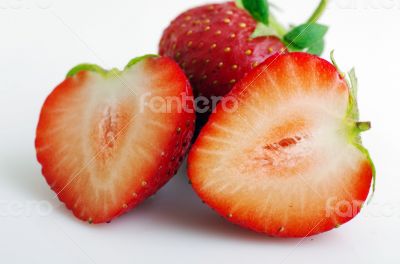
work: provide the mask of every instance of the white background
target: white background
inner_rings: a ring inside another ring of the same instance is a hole
[[[48,94],[62,80],[69,69],[82,61],[96,63],[108,68],[124,66],[131,58],[148,53],[155,53],[163,28],[181,11],[204,2],[206,0],[117,0],[113,1],[89,0],[82,1],[62,0],[0,0],[0,263],[233,263],[400,263],[400,179],[399,175],[400,153],[399,133],[400,129],[400,35],[400,1],[384,0],[333,0],[322,22],[331,26],[328,36],[327,50],[336,49],[336,58],[342,69],[349,69],[355,65],[360,81],[359,102],[363,119],[372,121],[373,129],[363,135],[364,143],[371,152],[377,168],[377,190],[374,200],[356,219],[336,230],[310,238],[290,240],[274,239],[245,230],[227,223],[200,202],[186,182],[184,169],[159,193],[136,209],[109,224],[94,226],[78,221],[59,202],[44,181],[35,157],[34,144],[35,130],[41,105]],[[318,1],[274,0],[285,12],[278,15],[285,22],[298,23],[307,17]]]

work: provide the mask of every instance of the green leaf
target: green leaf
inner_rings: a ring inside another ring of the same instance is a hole
[[[293,45],[299,48],[303,49],[310,48],[317,43],[321,41],[324,37],[328,29],[327,26],[315,23],[308,23],[300,25],[294,28],[284,36],[284,40],[289,44],[287,45]]]
[[[287,45],[287,49],[291,52],[304,52],[304,48],[300,48],[292,44],[293,45],[288,46],[290,45]]]
[[[319,56],[321,56],[324,50],[325,44],[325,43],[323,39],[320,39],[322,40],[316,42],[310,47],[307,50],[308,53],[313,54]]]
[[[241,1],[245,9],[252,15],[255,20],[267,25],[269,24],[269,5],[267,0],[243,0]]]

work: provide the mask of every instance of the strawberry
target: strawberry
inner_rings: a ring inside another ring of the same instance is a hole
[[[289,32],[277,22],[275,18],[269,14],[269,7],[266,0],[244,0],[238,5],[232,2],[217,4],[209,4],[188,10],[177,17],[164,32],[160,42],[159,49],[160,54],[171,57],[179,63],[189,78],[196,96],[204,96],[208,99],[215,97],[223,96],[229,92],[235,83],[241,79],[246,73],[272,55],[289,50],[298,50],[307,49],[311,52],[320,54],[323,49],[323,37],[326,32],[326,27],[315,23],[325,8],[326,0],[322,1],[319,7],[307,23],[293,29]],[[212,110],[206,102],[204,106],[199,106],[204,113],[204,108],[209,107],[207,110]],[[245,9],[238,7],[244,5]]]
[[[351,73],[351,86],[334,65],[314,55],[303,53],[289,53],[271,57],[241,80],[217,107],[191,149],[188,160],[188,174],[194,189],[207,204],[228,220],[244,227],[273,236],[284,237],[304,237],[327,231],[351,220],[360,210],[362,204],[367,198],[374,175],[374,167],[367,151],[361,144],[360,133],[370,128],[369,122],[359,122],[357,106],[355,98],[356,78]]]
[[[155,105],[144,101],[155,97],[158,102],[167,98],[180,98],[184,95],[191,99],[192,92],[189,82],[177,64],[169,58],[146,56],[131,61],[124,71],[113,70],[107,71],[95,65],[84,64],[76,67],[69,72],[66,79],[48,96],[41,111],[35,142],[38,160],[42,166],[42,172],[46,180],[62,202],[80,219],[92,223],[108,222],[131,209],[162,187],[176,172],[188,148],[194,129],[194,113],[192,100],[180,101],[189,111],[182,111],[172,104],[169,111],[156,111]]]
[[[235,82],[241,79],[246,72],[269,56],[286,48],[281,40],[274,36],[251,38],[257,23],[248,12],[239,8],[232,2],[207,5],[192,9],[178,16],[165,31],[160,43],[160,54],[169,56],[175,59],[182,67],[191,80],[196,90],[203,95],[209,97],[213,95],[225,95],[231,88]]]

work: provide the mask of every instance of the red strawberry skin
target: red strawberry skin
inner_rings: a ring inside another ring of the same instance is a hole
[[[169,58],[157,57],[143,59],[121,73],[120,77],[110,75],[105,77],[103,72],[88,70],[79,70],[56,87],[46,100],[42,108],[36,134],[35,143],[38,161],[42,166],[42,173],[48,183],[61,201],[71,210],[77,218],[90,223],[101,223],[108,222],[133,208],[160,189],[177,171],[186,153],[193,134],[195,117],[193,110],[193,102],[184,101],[192,111],[180,111],[173,109],[169,112],[161,113],[154,112],[145,108],[140,110],[139,101],[143,93],[151,93],[159,97],[187,95],[192,97],[192,90],[186,77],[177,64]]]
[[[272,36],[251,38],[257,23],[248,12],[239,8],[232,1],[220,4],[210,4],[191,9],[178,16],[164,32],[159,47],[160,54],[175,59],[183,69],[189,78],[193,87],[195,95],[202,95],[208,98],[212,96],[224,96],[232,89],[233,85],[254,67],[272,55],[286,50],[285,45],[276,37]]]
[[[302,53],[289,53],[271,57],[241,80],[217,107],[192,147],[188,159],[188,175],[195,191],[205,203],[229,221],[254,231],[277,237],[305,237],[328,231],[349,221],[358,214],[369,193],[374,172],[374,168],[367,150],[362,147],[358,132],[354,132],[355,120],[348,116],[351,96],[348,85],[332,64],[313,55]],[[223,110],[224,102],[235,101],[240,104],[234,114]]]

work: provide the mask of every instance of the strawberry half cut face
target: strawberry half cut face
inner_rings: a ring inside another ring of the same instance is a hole
[[[367,151],[362,147],[359,135],[366,123],[360,123],[355,117],[355,100],[347,83],[332,64],[316,56],[304,53],[291,53],[270,58],[237,84],[228,95],[230,101],[234,98],[238,109],[234,112],[224,110],[224,98],[200,134],[190,153],[188,172],[194,189],[205,202],[230,221],[245,227],[274,236],[287,237],[304,237],[327,231],[352,219],[359,211],[369,192],[374,171],[373,165]]]
[[[153,194],[175,174],[185,154],[192,136],[194,124],[193,102],[189,100],[181,100],[183,94],[191,99],[191,88],[185,76],[176,63],[167,58],[146,56],[133,60],[123,72],[116,70],[106,71],[95,65],[81,65],[70,71],[66,80],[59,85],[49,96],[43,105],[37,130],[36,143],[37,157],[42,166],[42,172],[48,183],[60,199],[80,219],[94,223],[107,222],[134,207],[146,198]],[[186,110],[193,109],[185,112],[174,104],[165,111],[157,111],[145,99],[153,98],[162,103],[169,97],[177,99],[179,103],[186,104]]]

